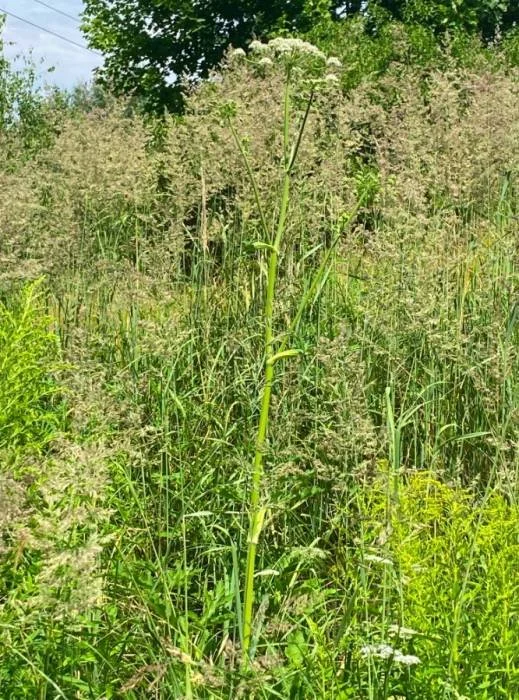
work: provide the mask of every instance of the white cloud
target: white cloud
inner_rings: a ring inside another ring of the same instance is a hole
[[[32,56],[42,82],[58,85],[62,87],[70,87],[79,82],[87,81],[91,78],[93,69],[102,64],[101,57],[78,47],[20,20],[7,16],[5,27],[3,33],[4,53],[8,59],[19,61],[18,56]],[[7,12],[11,12],[19,17],[63,36],[85,47],[86,40],[79,30],[79,16],[82,10],[82,0],[45,0],[48,4],[70,15],[77,17],[77,22],[49,9],[32,0],[2,0],[1,7]],[[47,72],[50,67],[55,67],[52,73]]]

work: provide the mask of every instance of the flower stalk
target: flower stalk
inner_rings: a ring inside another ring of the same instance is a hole
[[[267,283],[263,313],[264,335],[264,367],[259,420],[256,437],[249,498],[249,521],[241,631],[244,669],[249,666],[253,652],[253,614],[255,591],[256,554],[264,522],[266,509],[262,496],[264,464],[269,428],[271,400],[277,361],[298,355],[298,350],[287,347],[306,307],[318,294],[318,288],[325,278],[330,262],[330,254],[326,255],[311,284],[309,293],[304,295],[295,317],[281,337],[274,334],[276,290],[280,253],[287,227],[293,170],[296,162],[314,97],[314,88],[311,91],[301,123],[292,145],[290,135],[291,109],[291,80],[292,64],[290,60],[286,62],[286,79],[284,93],[283,128],[283,173],[277,222],[274,232],[270,232],[261,202],[256,179],[247,154],[232,122],[232,114],[228,113],[229,127],[242,157],[254,195],[264,238],[256,247],[268,253]]]
[[[284,170],[281,189],[279,214],[274,236],[269,235],[254,175],[247,156],[231,120],[229,122],[232,133],[246,165],[247,172],[253,188],[264,235],[267,240],[259,246],[269,251],[268,263],[267,286],[263,312],[264,328],[264,371],[260,413],[255,445],[249,501],[249,526],[245,572],[245,582],[242,623],[242,642],[244,665],[249,664],[251,648],[256,555],[266,510],[262,502],[261,496],[264,467],[264,458],[268,434],[272,389],[275,376],[275,363],[282,358],[297,354],[290,351],[276,353],[274,330],[274,311],[280,249],[286,229],[290,198],[290,188],[292,173],[313,98],[311,94],[295,144],[290,151],[290,70],[287,70],[284,99],[283,145],[284,153]]]

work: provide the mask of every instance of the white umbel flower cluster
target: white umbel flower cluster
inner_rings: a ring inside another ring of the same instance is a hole
[[[254,39],[249,45],[249,56],[256,66],[265,70],[275,63],[285,67],[290,67],[293,71],[292,75],[295,79],[297,71],[299,77],[318,77],[324,86],[332,89],[340,86],[339,72],[342,65],[340,60],[334,56],[327,58],[326,54],[313,44],[298,38],[275,37],[266,43]]]
[[[254,53],[261,54],[273,53],[275,55],[298,54],[312,56],[326,62],[326,55],[317,47],[309,42],[296,38],[277,37],[271,40],[267,44],[257,40],[252,41],[249,46],[249,50]]]
[[[247,57],[246,56],[246,52],[241,48],[237,48],[231,51],[231,58],[235,59],[239,59]]]
[[[400,653],[395,656],[395,660],[402,665],[406,666],[410,666],[417,665],[421,662],[418,656],[412,655],[405,655]]]
[[[391,660],[404,666],[412,666],[421,663],[419,656],[403,654],[400,650],[394,648],[387,644],[373,644],[362,647],[360,651],[363,656],[367,658],[378,658],[384,660]]]
[[[384,644],[378,644],[374,645],[366,645],[362,647],[360,651],[362,655],[369,658],[372,657],[379,658],[385,660],[392,658],[395,654],[395,650],[390,645]]]
[[[268,41],[268,47],[276,54],[296,53],[310,55],[320,59],[326,62],[326,55],[317,47],[309,42],[296,38],[290,38],[278,37]]]
[[[267,68],[271,67],[273,65],[273,61],[268,57],[264,56],[258,61],[258,65]]]
[[[335,74],[331,73],[327,74],[326,74],[324,78],[325,82],[329,85],[335,85],[339,83],[339,79]]]
[[[249,45],[250,52],[251,51],[257,53],[265,53],[269,51],[269,47],[268,45],[257,40],[253,40]]]

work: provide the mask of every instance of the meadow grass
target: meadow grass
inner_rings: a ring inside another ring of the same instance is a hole
[[[518,423],[519,415],[517,189],[519,162],[517,75],[485,72],[420,75],[404,66],[344,97],[336,81],[323,78],[323,59],[300,49],[272,56],[272,63],[231,54],[220,75],[190,96],[186,117],[163,125],[159,146],[155,130],[119,103],[66,121],[55,142],[26,164],[13,164],[1,171],[0,220],[3,227],[0,324],[2,381],[0,392],[0,529],[0,698],[225,698],[514,699],[519,691],[519,589]],[[37,295],[30,280],[45,275]]]

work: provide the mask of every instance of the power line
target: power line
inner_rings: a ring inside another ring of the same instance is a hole
[[[55,12],[76,22],[80,22],[79,17],[69,14],[56,7],[53,6],[47,3],[42,0],[32,0],[35,2]]]
[[[14,14],[0,7],[0,12],[15,19],[25,23],[33,27],[71,44],[79,48],[99,56],[103,55],[99,52],[94,50],[73,40],[44,27],[30,21]]]

